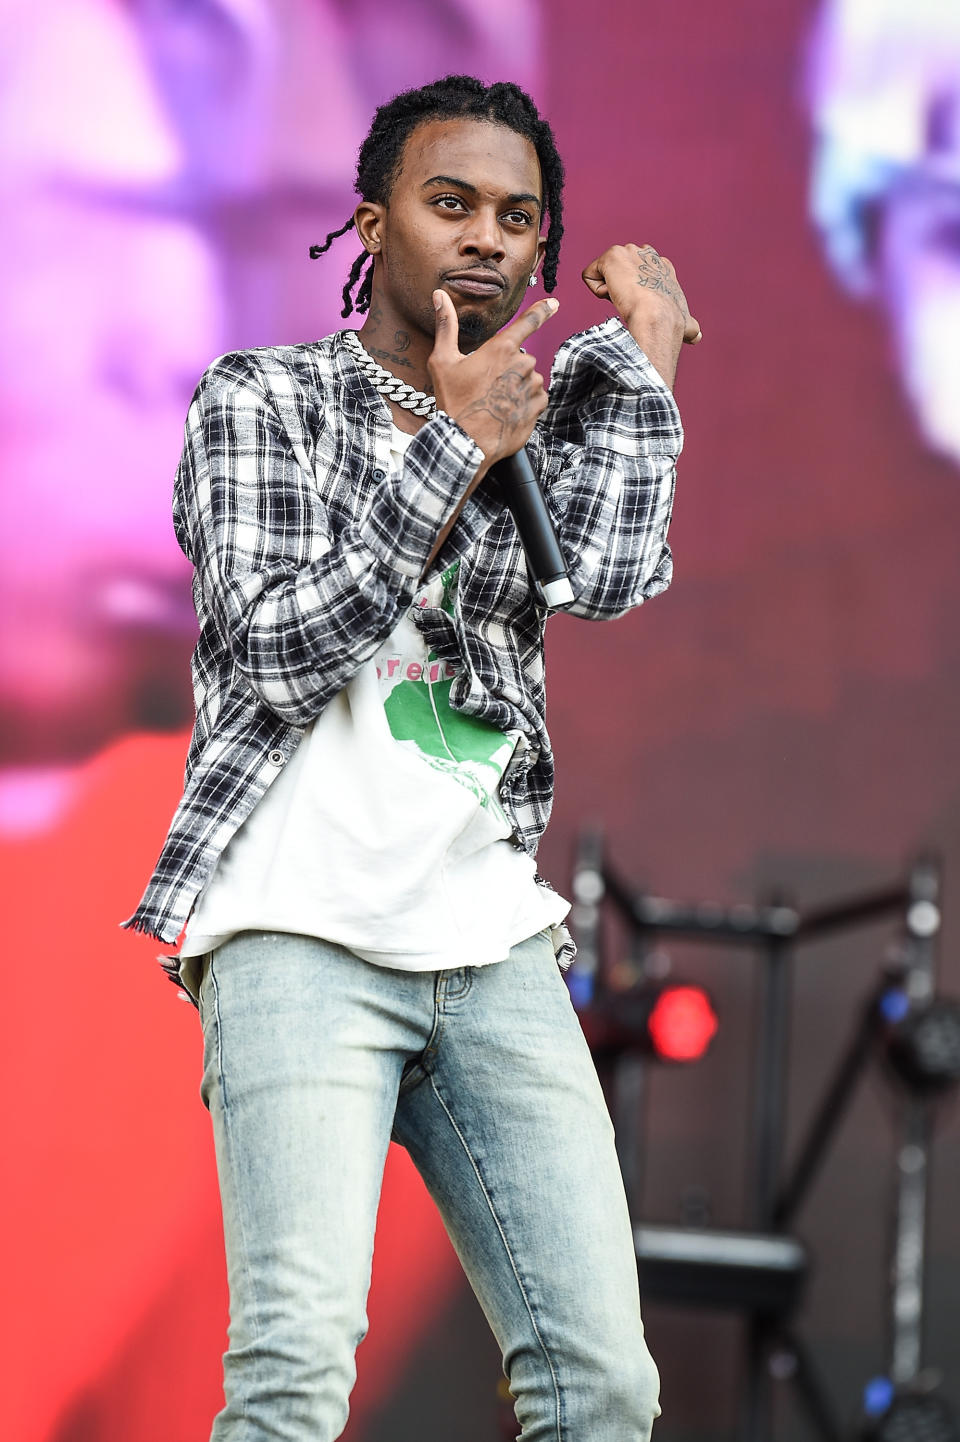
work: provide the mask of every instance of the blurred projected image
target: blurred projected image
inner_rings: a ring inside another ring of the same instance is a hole
[[[192,716],[187,660],[194,627],[187,565],[172,536],[170,498],[187,405],[200,374],[214,357],[232,348],[307,340],[335,328],[351,246],[324,266],[310,265],[306,248],[350,214],[356,152],[373,107],[396,91],[455,68],[536,87],[536,0],[349,0],[210,0],[190,6],[170,0],[47,0],[0,0],[0,50],[5,74],[0,107],[0,305],[5,321],[0,363],[0,449],[4,479],[0,550],[0,831],[28,831],[52,824],[71,795],[75,764],[129,730],[184,727]]]
[[[956,0],[828,0],[819,17],[811,56],[809,91],[817,140],[812,179],[811,208],[835,274],[852,294],[873,298],[888,314],[904,384],[922,433],[932,447],[960,463],[960,354],[955,339],[960,330],[960,3]]]

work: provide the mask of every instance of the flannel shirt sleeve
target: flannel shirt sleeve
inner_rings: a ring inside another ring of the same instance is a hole
[[[184,449],[175,484],[174,520],[178,541],[196,569],[195,593],[201,625],[212,623],[228,649],[234,664],[261,701],[287,722],[303,726],[318,715],[394,627],[410,599],[438,533],[483,459],[478,447],[450,419],[440,416],[423,427],[408,449],[402,473],[382,482],[364,516],[333,535],[318,484],[303,449],[288,436],[254,358],[239,351],[214,362],[202,379],[187,415]],[[465,546],[487,519],[468,510],[459,532]]]
[[[675,464],[683,443],[682,425],[672,392],[619,319],[614,318],[572,338],[559,349],[551,376],[549,405],[539,429],[541,475],[576,599],[565,611],[589,620],[613,619],[666,589],[672,577],[672,557],[666,537],[671,516],[675,483]]]

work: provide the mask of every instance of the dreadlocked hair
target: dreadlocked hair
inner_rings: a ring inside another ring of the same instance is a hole
[[[531,97],[513,82],[498,82],[488,86],[470,75],[451,75],[428,85],[401,93],[377,109],[370,130],[359,151],[355,189],[363,200],[387,205],[400,168],[405,144],[415,129],[426,121],[469,118],[501,125],[528,139],[536,150],[543,182],[543,210],[549,216],[543,270],[544,289],[554,291],[563,229],[563,167],[549,123],[541,118]],[[354,262],[343,290],[343,317],[368,311],[372,292],[373,257],[364,249]],[[353,216],[339,229],[330,232],[323,244],[310,246],[311,259],[327,252],[333,241],[354,227]]]

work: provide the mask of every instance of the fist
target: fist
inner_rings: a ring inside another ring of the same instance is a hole
[[[674,326],[685,344],[696,344],[701,338],[700,325],[690,314],[686,299],[677,279],[673,264],[649,245],[626,244],[610,247],[582,272],[582,279],[594,295],[612,301],[625,325],[632,330],[637,321]]]

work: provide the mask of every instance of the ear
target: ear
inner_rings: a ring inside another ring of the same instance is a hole
[[[354,221],[357,233],[366,250],[371,254],[378,254],[382,247],[382,235],[383,223],[387,207],[377,202],[362,201],[355,210]]]
[[[538,274],[542,266],[547,244],[547,240],[545,236],[541,235],[538,239],[537,246],[537,257],[533,269],[532,274]]]

